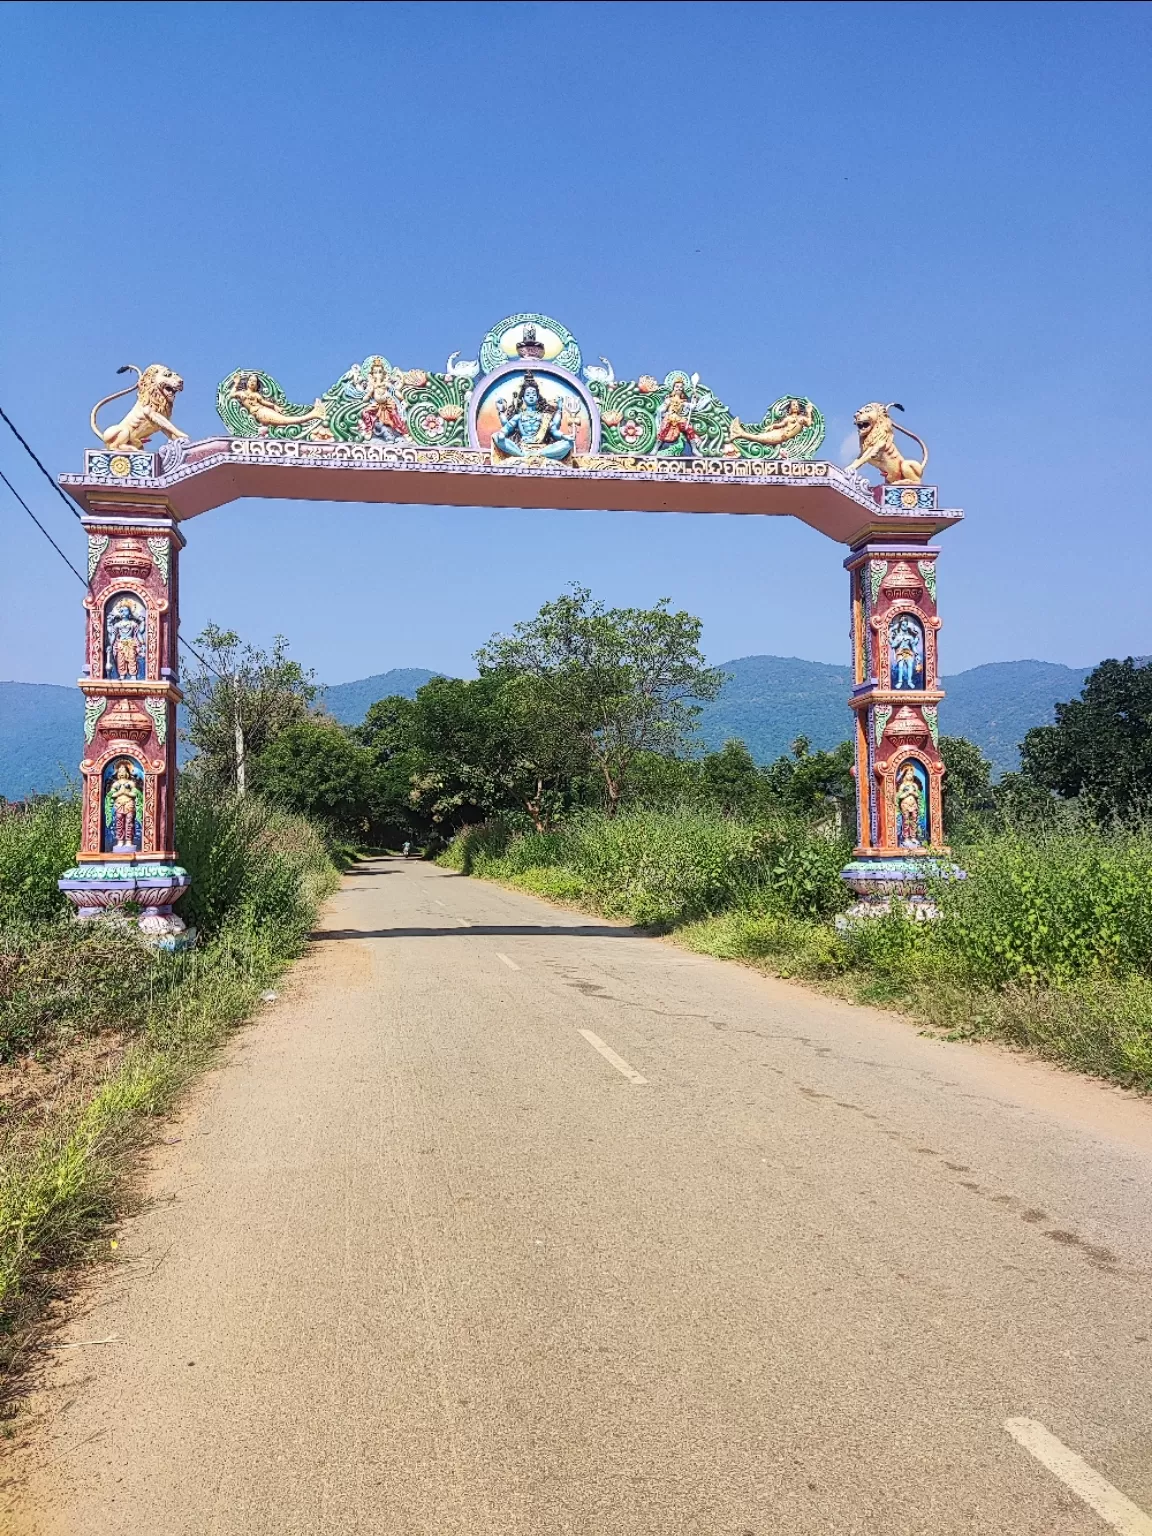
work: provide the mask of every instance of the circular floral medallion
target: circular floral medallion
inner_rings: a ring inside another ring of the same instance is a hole
[[[111,473],[116,476],[121,477],[129,475],[131,470],[131,464],[130,459],[122,455],[116,455],[110,461],[109,468]]]

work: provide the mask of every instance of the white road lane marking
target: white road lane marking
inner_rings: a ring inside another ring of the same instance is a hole
[[[1013,1438],[1058,1478],[1109,1525],[1124,1536],[1152,1536],[1152,1519],[1037,1421],[1025,1417],[1006,1420],[1004,1427]]]
[[[601,1039],[594,1033],[586,1029],[580,1029],[579,1033],[608,1061],[634,1084],[642,1085],[647,1083],[646,1079],[637,1072]]]
[[[515,971],[520,970],[520,966],[504,953],[500,952],[496,952],[499,960],[509,968]]]

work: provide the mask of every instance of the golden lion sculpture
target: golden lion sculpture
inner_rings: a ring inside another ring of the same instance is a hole
[[[851,472],[866,464],[872,464],[889,484],[917,485],[921,483],[928,459],[928,450],[923,440],[891,419],[890,409],[903,411],[904,407],[896,402],[888,403],[872,402],[861,407],[855,414],[854,421],[859,433],[860,454],[846,467]],[[917,442],[924,457],[919,461],[905,458],[895,444],[893,433],[898,430]]]
[[[175,395],[183,389],[183,379],[164,365],[152,364],[143,371],[134,365],[126,365],[116,371],[121,374],[130,371],[137,373],[136,403],[123,419],[114,426],[101,430],[97,424],[97,413],[107,404],[132,392],[132,386],[104,398],[92,408],[90,425],[107,449],[141,449],[158,430],[171,439],[187,439],[187,434],[175,426],[171,419]]]

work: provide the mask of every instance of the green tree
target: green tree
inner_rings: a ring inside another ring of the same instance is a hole
[[[1130,659],[1107,659],[1089,675],[1079,699],[1056,705],[1056,724],[1030,729],[1021,747],[1021,776],[1035,785],[1066,798],[1082,796],[1091,801],[1102,817],[1147,810],[1152,797],[1152,666]]]
[[[754,812],[764,797],[765,782],[743,740],[729,739],[719,751],[705,754],[700,766],[701,787],[704,797],[729,814],[748,814]]]
[[[288,657],[288,641],[277,635],[270,653],[242,642],[238,634],[210,623],[196,639],[196,649],[204,654],[204,662],[198,662],[184,675],[183,688],[188,721],[186,737],[196,749],[196,768],[204,777],[231,786],[241,795],[247,791],[251,764],[283,730],[306,720],[318,690],[310,672]]]
[[[783,808],[810,819],[831,817],[838,831],[852,825],[855,812],[854,752],[851,742],[845,741],[830,752],[821,750],[813,753],[808,737],[800,736],[791,745],[791,755],[783,755],[762,771],[770,797]]]
[[[992,766],[977,746],[966,738],[942,735],[939,741],[939,751],[945,765],[943,788],[944,831],[947,838],[956,838],[971,832],[995,810],[996,801],[991,779]]]
[[[335,833],[361,842],[371,834],[376,819],[378,796],[375,754],[352,739],[351,734],[334,721],[315,719],[283,728],[262,753],[255,768],[255,786],[263,797],[330,828]]]
[[[537,830],[545,830],[570,800],[573,781],[588,769],[585,743],[563,711],[561,696],[543,678],[495,669],[472,681],[435,678],[419,690],[412,713],[404,721],[404,733],[417,762],[416,790],[435,821],[474,819],[473,812],[488,816],[511,810],[528,815]]]
[[[539,680],[549,714],[582,742],[603,786],[604,802],[610,815],[617,811],[626,782],[639,754],[653,751],[670,756],[683,745],[699,712],[698,701],[714,700],[723,684],[723,674],[707,666],[699,648],[701,621],[686,612],[671,612],[668,598],[647,609],[608,609],[575,583],[570,592],[543,606],[532,620],[516,625],[510,635],[496,635],[475,656],[482,673],[519,674]]]

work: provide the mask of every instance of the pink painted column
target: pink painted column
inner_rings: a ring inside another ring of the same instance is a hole
[[[82,519],[88,538],[85,667],[79,685],[85,698],[82,837],[75,867],[65,872],[59,886],[82,920],[128,906],[144,932],[175,948],[187,941],[184,921],[172,910],[190,882],[178,863],[174,842],[178,684],[177,638],[179,553],[185,541],[164,499],[109,494],[92,500]]]

